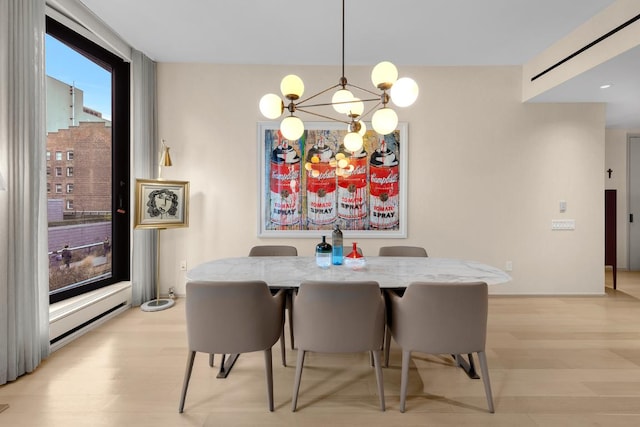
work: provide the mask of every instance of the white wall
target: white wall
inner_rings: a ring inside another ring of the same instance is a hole
[[[604,293],[603,179],[605,151],[605,112],[603,104],[521,104],[521,67],[401,67],[400,74],[414,77],[421,87],[420,98],[414,106],[399,111],[400,120],[409,122],[408,239],[360,239],[365,254],[376,255],[378,247],[392,243],[425,246],[431,256],[473,259],[504,269],[506,261],[513,261],[512,283],[490,287],[493,294],[600,294]],[[201,64],[158,64],[159,137],[165,139],[170,148],[174,166],[163,171],[163,178],[191,181],[190,228],[161,231],[161,293],[173,285],[179,295],[184,293],[185,274],[179,271],[179,260],[186,260],[189,268],[216,258],[246,255],[254,244],[294,244],[302,255],[311,255],[317,239],[257,239],[259,161],[257,156],[256,123],[263,120],[257,107],[263,93],[278,92],[280,79],[286,74],[294,72],[303,78],[310,94],[336,83],[340,73],[339,67],[233,66]],[[369,67],[355,67],[345,70],[350,83],[369,87]],[[576,231],[550,231],[553,218],[575,218]],[[559,213],[559,200],[567,201],[567,213]]]

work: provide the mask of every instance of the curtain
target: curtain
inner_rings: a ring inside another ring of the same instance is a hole
[[[45,114],[45,75],[44,60],[45,0],[0,0],[0,157],[6,183],[6,191],[0,192],[0,230],[2,234],[0,256],[5,264],[0,269],[0,384],[15,380],[19,376],[33,371],[49,353],[49,337],[46,184],[45,163],[46,141]]]
[[[132,142],[133,150],[132,177],[144,179],[153,179],[157,171],[159,146],[157,138],[156,81],[156,64],[141,52],[132,49],[132,127],[133,131]],[[158,236],[159,230],[142,229],[133,231],[132,289],[132,305],[140,305],[149,300],[155,298]],[[133,207],[137,201],[133,201]]]

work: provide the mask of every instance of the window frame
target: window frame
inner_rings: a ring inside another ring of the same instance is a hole
[[[111,209],[112,215],[112,236],[111,241],[112,273],[111,277],[88,284],[49,294],[49,303],[54,303],[119,282],[130,280],[130,210],[129,206],[130,168],[130,64],[115,54],[90,41],[51,17],[46,15],[46,33],[112,73],[112,80],[112,191]]]

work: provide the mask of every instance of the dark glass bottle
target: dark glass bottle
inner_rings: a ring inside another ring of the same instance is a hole
[[[316,245],[316,262],[319,267],[324,268],[328,268],[331,264],[332,248],[331,244],[326,242],[326,236],[322,236],[322,242]]]
[[[332,233],[332,265],[341,265],[343,262],[343,234],[340,229],[338,224],[336,224]]]

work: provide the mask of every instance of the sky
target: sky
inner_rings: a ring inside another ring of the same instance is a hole
[[[84,106],[100,112],[106,119],[111,120],[111,73],[96,64],[68,47],[51,36],[46,35],[45,48],[46,74],[68,84],[73,85],[84,92]]]

